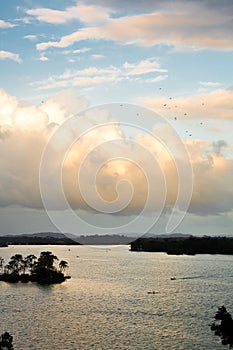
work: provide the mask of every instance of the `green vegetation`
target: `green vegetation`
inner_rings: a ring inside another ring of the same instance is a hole
[[[211,330],[215,332],[215,335],[217,335],[221,338],[223,346],[224,345],[229,345],[229,348],[233,348],[233,320],[231,314],[227,311],[225,306],[221,306],[223,307],[219,307],[217,312],[215,316],[215,321],[209,326],[211,326]]]
[[[170,237],[166,238],[162,237],[154,238],[140,238],[136,240],[131,243],[131,251],[136,251],[159,252],[165,252],[168,254],[174,254],[178,255],[183,254],[191,255],[198,254],[233,254],[233,237],[214,237],[206,236],[200,237],[190,236],[188,237]]]
[[[12,342],[13,342],[13,337],[7,332],[3,333],[0,337],[0,350],[14,350]]]
[[[64,282],[69,276],[64,276],[64,272],[68,267],[68,263],[62,259],[58,264],[59,259],[49,251],[41,252],[39,258],[32,254],[29,255],[24,258],[21,254],[16,254],[10,258],[9,262],[5,264],[4,259],[0,257],[0,281],[12,283],[21,282],[36,282],[40,284],[51,284]],[[54,264],[57,262],[58,267]]]

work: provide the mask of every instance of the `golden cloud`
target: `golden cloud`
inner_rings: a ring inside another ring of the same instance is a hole
[[[215,90],[209,93],[204,93],[185,98],[172,98],[172,99],[163,97],[153,98],[142,98],[138,99],[138,103],[142,104],[154,110],[158,113],[168,118],[174,118],[175,114],[179,119],[206,118],[220,119],[224,119],[233,120],[233,91],[229,90],[220,90]]]
[[[113,123],[110,111],[106,105],[106,108],[88,110],[79,117],[70,129],[61,129],[59,142],[53,144],[51,155],[47,160],[45,171],[48,176],[47,190],[51,196],[51,201],[55,209],[65,209],[60,207],[55,184],[49,180],[53,174],[62,164],[62,186],[67,201],[73,209],[83,209],[89,211],[91,206],[98,211],[100,197],[102,201],[101,210],[127,215],[136,214],[142,210],[149,198],[148,210],[152,212],[160,209],[162,202],[167,210],[173,206],[180,190],[185,191],[185,181],[179,185],[179,175],[178,168],[185,174],[187,165],[180,155],[180,148],[184,143],[187,148],[193,169],[194,179],[193,193],[189,211],[198,214],[218,214],[224,212],[230,212],[233,208],[233,160],[225,157],[221,151],[223,147],[228,148],[227,144],[223,141],[213,144],[205,140],[197,140],[181,141],[177,144],[175,133],[167,124],[159,123],[155,120],[153,131],[156,137],[139,129],[135,131],[133,135],[128,135],[116,119]],[[19,103],[16,99],[1,91],[0,96],[0,165],[1,169],[0,178],[0,206],[16,205],[34,208],[42,208],[39,184],[39,172],[43,151],[57,127],[86,104],[86,100],[74,95],[71,91],[62,93],[57,96],[53,96],[39,106]],[[230,92],[218,92],[221,101],[227,104]],[[63,145],[69,145],[64,158],[60,158]],[[180,204],[182,209],[182,200]]]

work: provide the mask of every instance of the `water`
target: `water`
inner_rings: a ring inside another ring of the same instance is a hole
[[[60,258],[68,261],[72,278],[60,285],[52,286],[39,286],[35,284],[19,284],[11,285],[0,281],[0,333],[7,331],[13,335],[15,350],[79,350],[113,350],[117,349],[152,350],[178,349],[183,350],[217,350],[224,349],[219,340],[211,331],[209,325],[212,321],[218,307],[224,304],[230,313],[233,313],[232,291],[233,287],[233,256],[213,255],[179,256],[171,256],[161,253],[130,252],[127,246],[116,247],[60,246],[14,246],[0,249],[0,255],[7,259],[17,253],[27,255],[32,253],[38,256],[41,251],[47,250],[51,251]],[[171,280],[171,276],[176,276],[176,280]],[[155,290],[155,294],[147,293]]]

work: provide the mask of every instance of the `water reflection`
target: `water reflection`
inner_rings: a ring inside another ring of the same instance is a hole
[[[148,350],[181,349],[210,349],[219,350],[223,348],[212,334],[208,326],[218,306],[224,304],[228,306],[230,313],[233,309],[232,293],[233,281],[233,256],[196,256],[190,260],[184,256],[170,256],[158,253],[130,253],[127,246],[109,250],[95,248],[86,246],[72,247],[59,246],[47,248],[60,258],[68,261],[72,278],[60,285],[53,286],[29,284],[8,285],[4,283],[0,283],[0,310],[2,315],[1,324],[3,330],[7,330],[14,335],[15,350],[60,349],[65,350],[78,349],[82,350],[99,349],[103,350],[116,349]],[[44,247],[23,247],[17,246],[17,253],[27,254],[28,250],[37,256]],[[9,246],[3,253],[11,257],[12,251]],[[148,294],[148,291],[156,291],[156,294]],[[176,276],[176,280],[172,281],[170,276]]]

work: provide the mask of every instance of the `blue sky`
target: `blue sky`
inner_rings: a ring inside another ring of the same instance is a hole
[[[39,166],[43,150],[52,134],[71,116],[88,107],[114,103],[128,103],[148,108],[159,114],[187,147],[194,173],[194,188],[190,206],[182,223],[175,231],[198,233],[199,229],[204,233],[232,233],[233,221],[233,144],[232,120],[233,116],[233,17],[233,1],[165,1],[125,1],[119,0],[103,1],[20,1],[12,0],[0,4],[0,75],[0,163],[1,167],[0,184],[0,213],[2,226],[1,233],[48,230],[54,228],[43,209],[38,186]],[[167,211],[172,202],[168,197],[165,205],[166,210],[153,230],[157,232],[164,230],[164,223],[169,215]],[[95,215],[80,203],[68,196],[75,209],[84,211],[84,216]],[[110,127],[112,135],[125,141],[127,132],[122,136],[119,129]],[[99,215],[97,222],[116,220],[119,216]],[[95,143],[89,136],[89,143],[94,144],[105,135],[94,135]],[[134,139],[145,145],[146,140],[133,133]],[[102,190],[107,176],[105,172],[100,180]],[[97,125],[100,121],[90,116],[90,123]],[[104,198],[111,201],[112,197],[103,191]],[[133,205],[129,217],[137,215]],[[130,168],[127,168],[127,179],[131,182]],[[135,200],[135,207],[141,207],[143,203]],[[36,180],[30,180],[29,172]],[[113,167],[121,169],[122,164]],[[32,149],[36,150],[33,157]]]

